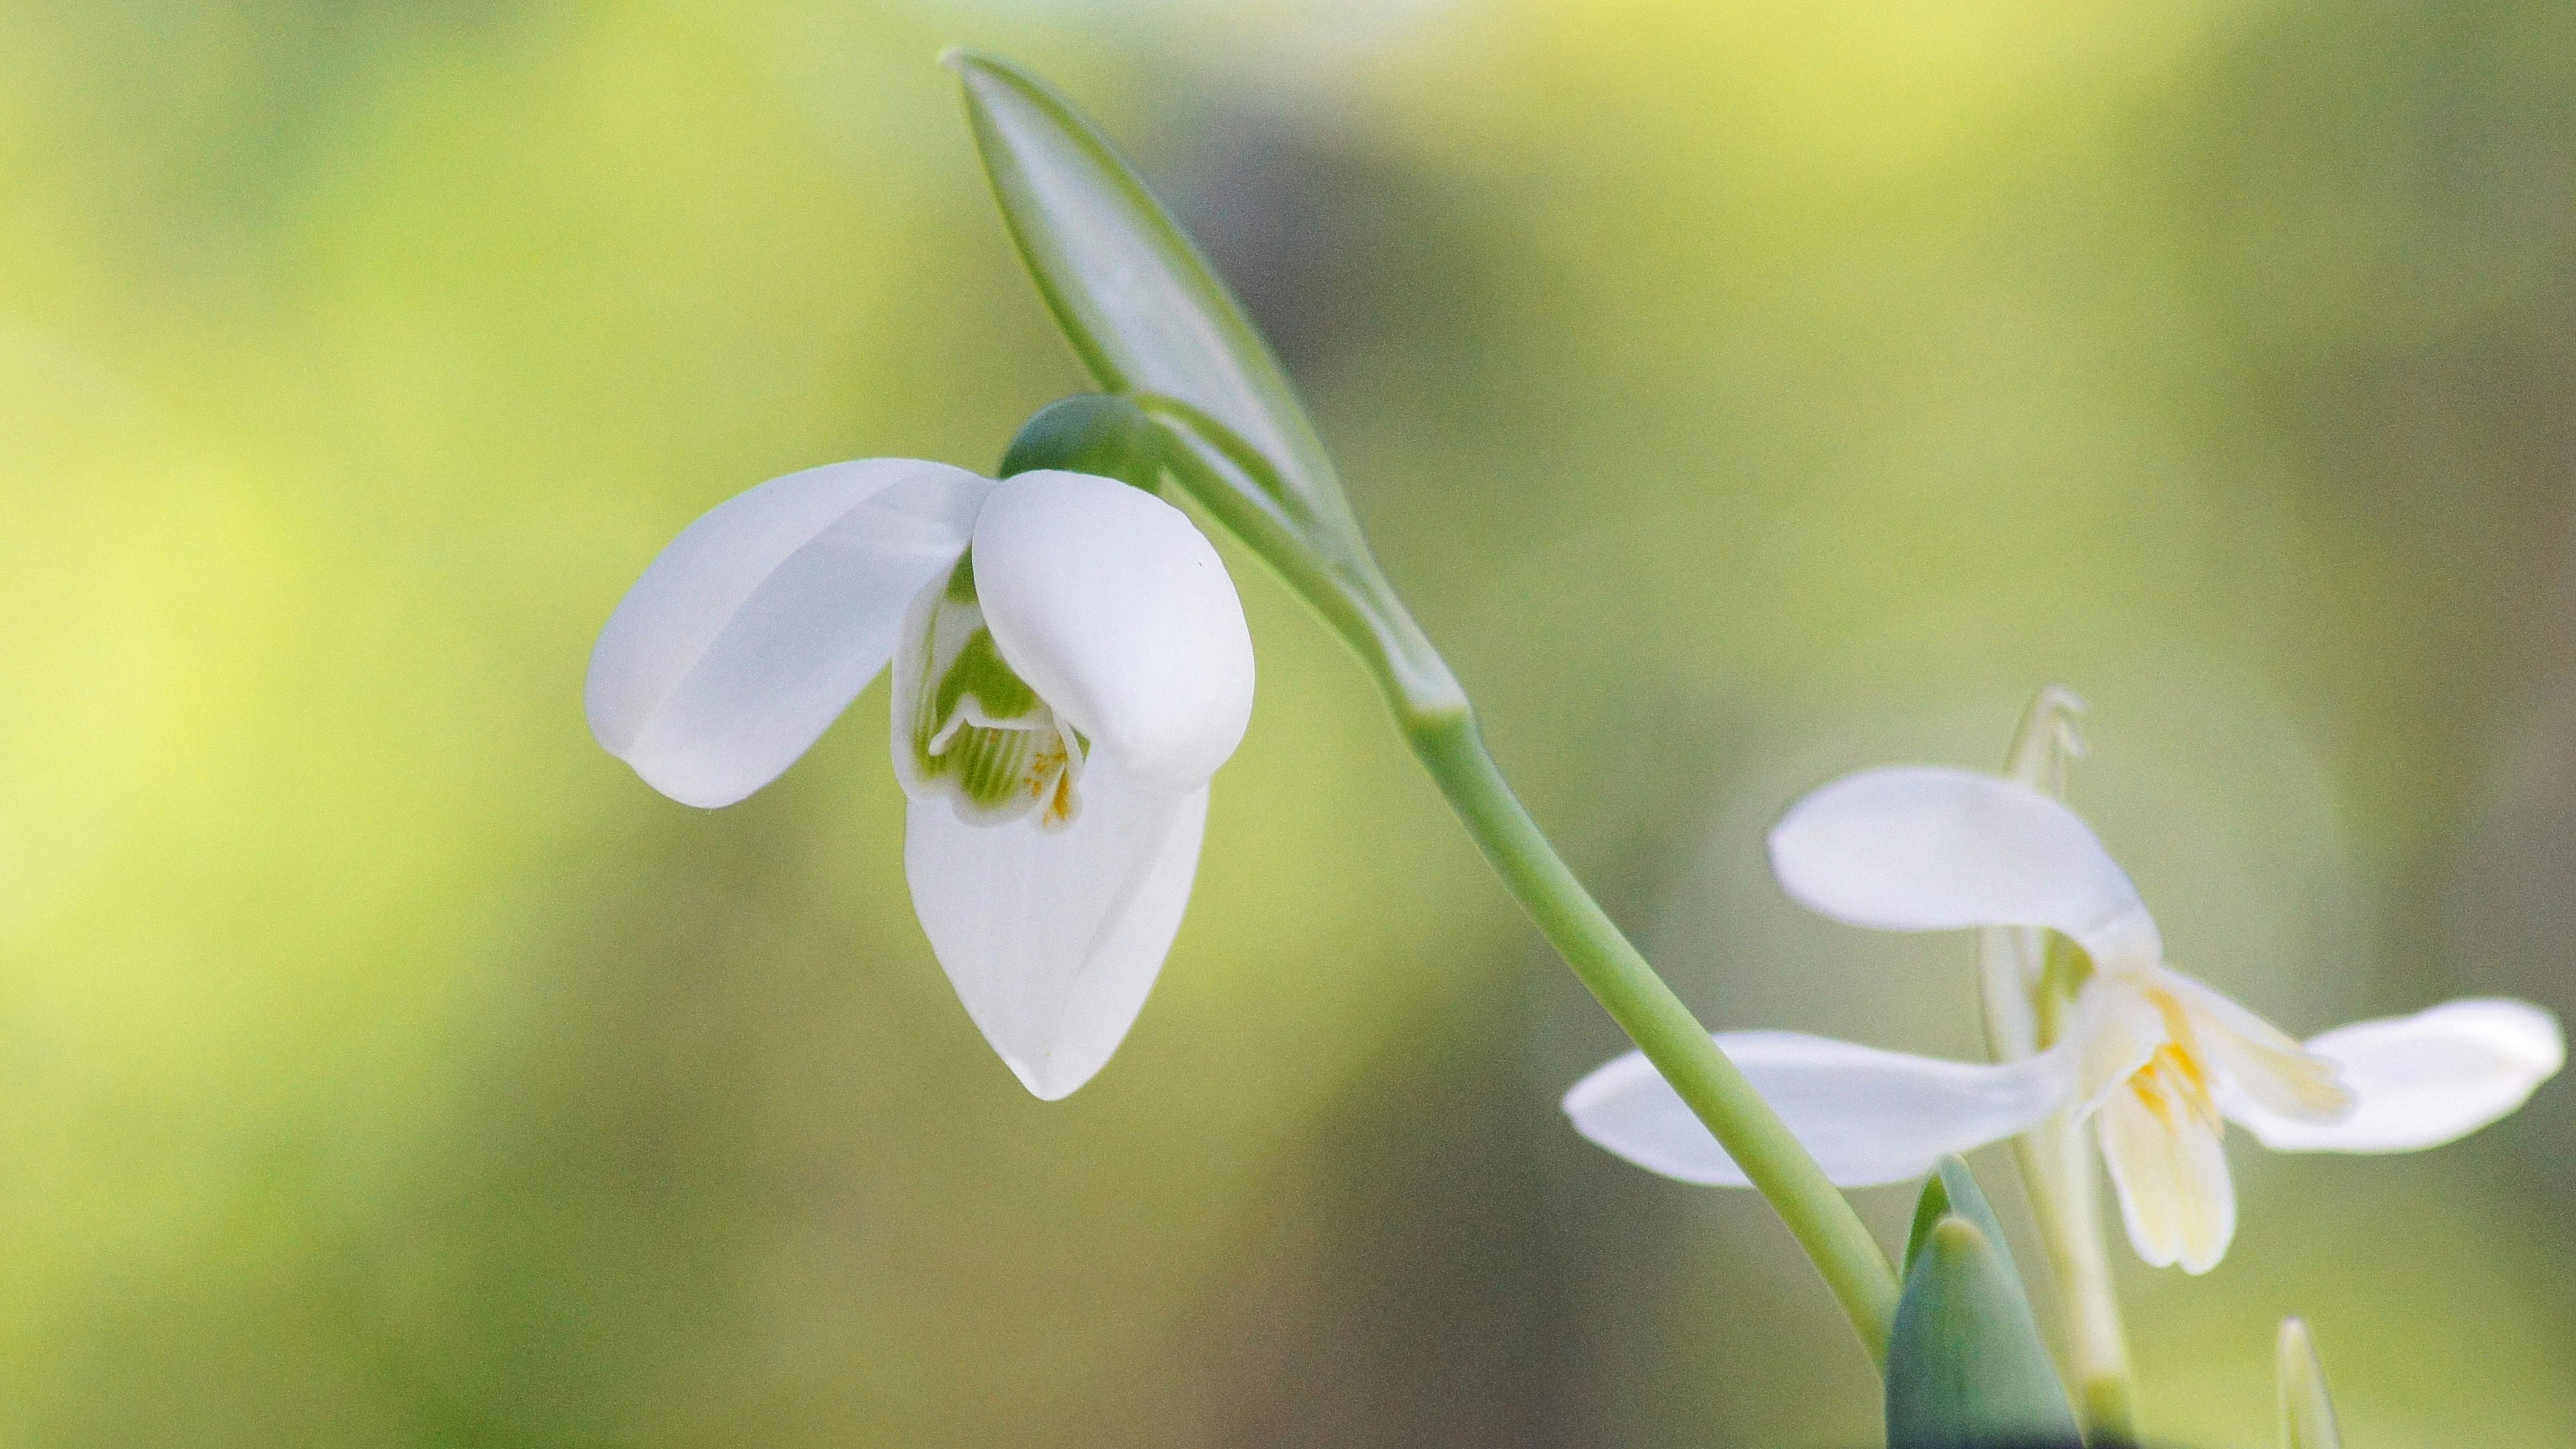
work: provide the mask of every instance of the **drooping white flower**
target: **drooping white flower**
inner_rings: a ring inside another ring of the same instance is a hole
[[[1088,474],[1041,469],[995,481],[939,463],[884,458],[831,465],[777,478],[718,506],[684,530],[651,564],[605,625],[590,662],[585,705],[594,736],[668,797],[705,808],[732,804],[766,784],[800,756],[878,673],[893,663],[893,757],[908,797],[905,866],[920,922],[971,1017],[1028,1090],[1049,1101],[1071,1093],[1104,1065],[1141,1009],[1180,923],[1195,872],[1212,778],[1244,734],[1253,694],[1252,648],[1238,599],[1213,547],[1183,513],[1134,486]]]
[[[2499,999],[2458,1000],[2406,1017],[2358,1022],[2298,1043],[2221,993],[2167,966],[2156,926],[2127,877],[2081,818],[2054,798],[2011,779],[1943,767],[1901,767],[1867,771],[1824,786],[1796,803],[1770,833],[1772,868],[1789,895],[1822,914],[1850,924],[1903,932],[2018,925],[2056,930],[2081,945],[2093,968],[2055,1045],[2039,1055],[1995,1065],[1941,1061],[1788,1032],[1725,1033],[1716,1038],[1840,1186],[1900,1182],[1926,1173],[1938,1156],[2013,1137],[2066,1108],[2091,1113],[2133,1246],[2148,1263],[2202,1273],[2219,1262],[2234,1232],[2236,1205],[2221,1139],[2230,1120],[2275,1150],[2380,1153],[2437,1147],[2508,1115],[2564,1064],[2564,1039],[2555,1017],[2528,1003]],[[1684,1181],[1742,1186],[1745,1177],[1640,1054],[1631,1053],[1594,1072],[1567,1094],[1564,1106],[1584,1136],[1641,1166]]]

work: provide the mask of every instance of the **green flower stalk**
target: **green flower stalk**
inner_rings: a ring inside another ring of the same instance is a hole
[[[2134,1380],[2102,1220],[2098,1162],[2093,1135],[2074,1111],[2060,1111],[2013,1141],[2014,1153],[2058,1290],[2070,1377],[2088,1438],[2096,1446],[2124,1444],[2134,1440]],[[2069,942],[2036,927],[1989,927],[1978,933],[1981,994],[1990,1052],[1998,1062],[2029,1059],[2054,1046],[2066,1028],[2086,966]],[[2007,776],[2062,800],[2068,763],[2085,752],[2077,724],[2084,705],[2071,690],[2052,684],[2039,691],[2020,722],[2006,760]]]
[[[1399,729],[1532,920],[1705,1127],[1766,1195],[1825,1278],[1874,1360],[1883,1360],[1900,1286],[1883,1250],[1815,1161],[1577,880],[1524,809],[1484,747],[1467,694],[1399,600],[1369,551],[1331,461],[1285,373],[1215,273],[1125,160],[1069,101],[1026,74],[989,57],[953,51],[944,58],[962,78],[969,120],[1006,224],[1051,313],[1096,383],[1151,418],[1163,446],[1122,478],[1150,487],[1167,479],[1251,550],[1348,643],[1375,678]]]

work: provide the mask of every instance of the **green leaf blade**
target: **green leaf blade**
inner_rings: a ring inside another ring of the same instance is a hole
[[[2082,1438],[1985,1199],[1963,1165],[1952,1157],[1927,1181],[1910,1246],[1905,1287],[1892,1328],[1886,1369],[1886,1417],[1889,1449],[2081,1449]]]
[[[2307,1327],[2299,1317],[2285,1318],[2277,1341],[2277,1363],[2284,1449],[2341,1449],[2341,1437],[2323,1369]]]
[[[942,57],[961,77],[970,124],[1007,226],[1039,289],[1081,362],[1106,392],[1160,394],[1183,400],[1221,421],[1271,461],[1309,511],[1336,524],[1349,517],[1337,476],[1293,385],[1258,331],[1188,236],[1109,141],[1069,100],[1029,74],[993,57],[955,50]]]
[[[1903,1265],[1909,1270],[1924,1238],[1943,1216],[1953,1214],[1967,1218],[1985,1234],[1991,1247],[2001,1256],[2007,1271],[2018,1271],[1994,1210],[1962,1158],[1954,1154],[1944,1154],[1925,1181],[1910,1232]]]

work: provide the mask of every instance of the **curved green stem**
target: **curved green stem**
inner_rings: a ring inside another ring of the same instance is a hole
[[[1396,723],[1499,874],[1547,939],[1771,1203],[1822,1273],[1874,1360],[1882,1364],[1900,1286],[1885,1253],[1811,1156],[1577,880],[1520,804],[1483,745],[1466,693],[1384,578],[1356,530],[1338,530],[1310,514],[1267,461],[1217,419],[1177,398],[1136,393],[1135,402],[1164,427],[1176,444],[1160,460],[1180,487],[1257,555],[1351,647],[1373,676]]]
[[[1407,725],[1408,741],[1532,920],[1587,987],[1761,1190],[1822,1273],[1873,1358],[1882,1364],[1900,1288],[1887,1256],[1845,1198],[1711,1037],[1579,883],[1522,807],[1486,750],[1471,713],[1464,709]]]

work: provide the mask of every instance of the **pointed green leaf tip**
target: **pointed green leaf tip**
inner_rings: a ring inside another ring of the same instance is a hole
[[[1347,517],[1335,472],[1293,386],[1254,326],[1199,251],[1130,165],[1075,105],[1034,77],[994,57],[954,48],[941,57],[961,78],[971,128],[1008,229],[1052,313],[1081,361],[1104,392],[1170,396],[1208,415],[1260,453],[1313,513]]]
[[[1162,432],[1142,410],[1125,398],[1090,393],[1064,399],[1041,410],[1023,426],[1005,453],[997,477],[1044,469],[1059,469],[1117,479],[1149,492],[1156,491],[1163,466]]]
[[[1909,1271],[1924,1239],[1942,1216],[1955,1214],[1966,1218],[1981,1230],[2008,1270],[2017,1271],[1995,1213],[1964,1161],[1956,1155],[1944,1155],[1926,1180],[1915,1213],[1904,1261]]]
[[[2341,1449],[2341,1440],[2324,1373],[2305,1323],[2295,1316],[2283,1320],[2276,1345],[2284,1449]]]
[[[1910,1243],[1905,1288],[1894,1319],[1887,1362],[1886,1415],[1889,1449],[2081,1449],[2082,1441],[1989,1206],[1962,1163],[1952,1156],[1927,1182]]]

